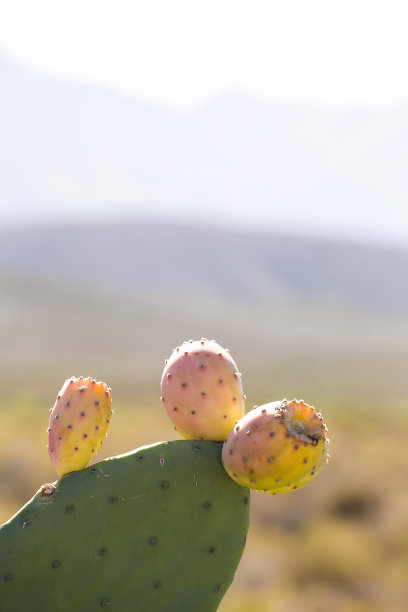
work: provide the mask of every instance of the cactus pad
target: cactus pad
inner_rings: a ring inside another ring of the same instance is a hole
[[[0,593],[1,611],[11,612],[28,610],[42,612],[95,612],[105,607],[117,612],[210,612],[216,610],[233,577],[243,551],[249,520],[249,492],[230,479],[221,465],[221,445],[208,441],[179,440],[141,448],[124,455],[102,461],[89,468],[68,474],[52,485],[44,485],[28,503],[0,529]]]

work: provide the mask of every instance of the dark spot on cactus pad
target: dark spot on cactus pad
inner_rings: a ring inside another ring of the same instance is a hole
[[[111,421],[108,419],[106,419],[106,423],[109,423]]]
[[[72,429],[72,425],[68,424],[70,425],[67,425],[68,430],[69,429]]]
[[[96,468],[93,467],[89,469],[89,472],[92,473],[96,472]]]
[[[51,427],[48,427],[47,430],[47,432],[50,432],[51,431]]]
[[[163,466],[165,464],[165,460],[164,457],[160,457],[159,461],[161,466]]]
[[[276,479],[275,477],[275,482],[280,482],[281,478],[277,477]]]
[[[100,547],[99,554],[99,555],[104,556],[107,554],[106,548],[102,547],[101,549]]]
[[[140,461],[144,459],[144,456],[142,455],[140,455],[135,458],[139,461]]]
[[[65,404],[65,406],[70,406],[71,404],[71,402],[70,401],[66,401]]]
[[[269,436],[272,437],[274,437],[275,433],[276,432],[271,431],[270,433],[269,431]]]
[[[291,434],[288,432],[286,432],[285,437],[288,438],[289,438]]]
[[[225,420],[227,417],[227,415],[224,414],[223,417]]]
[[[215,549],[214,547],[210,547],[208,552],[211,554],[213,554],[215,550]]]
[[[174,406],[173,411],[177,411],[178,410],[177,406]]]
[[[85,438],[89,437],[88,436],[88,434],[84,433],[83,436]]]
[[[196,412],[197,411],[193,410],[191,412],[192,415],[196,414]]]
[[[50,452],[53,453],[54,451],[54,449],[50,449]]]
[[[255,482],[256,484],[256,480],[254,479],[250,479],[250,482],[254,484]]]
[[[204,391],[202,391],[201,394],[202,396],[206,396],[206,392]]]
[[[103,599],[101,602],[101,607],[106,607],[112,603],[112,602],[106,599]]]
[[[62,438],[62,436],[58,436],[58,440],[61,440]]]
[[[74,510],[74,505],[70,504],[66,506],[66,511],[70,511]]]
[[[207,366],[203,363],[202,362],[199,366],[199,368],[203,369],[204,368]]]
[[[93,403],[95,403],[95,405],[99,405],[99,401],[97,400]]]
[[[239,431],[240,427],[238,426],[236,426],[235,430],[238,431]]]
[[[154,584],[154,586],[157,590],[158,589],[162,586],[162,582],[160,580],[156,580]]]
[[[187,385],[187,383],[186,382],[182,382],[181,385],[181,387],[185,388]]]
[[[109,498],[109,502],[112,503],[114,503],[118,501],[118,500],[117,496],[112,496]]]
[[[40,490],[40,495],[43,497],[48,497],[54,494],[56,490],[56,488],[52,483],[43,484]]]
[[[221,385],[223,382],[224,382],[222,378],[219,378],[218,381]]]
[[[242,462],[245,462],[243,463],[247,462],[247,457],[243,456],[242,458]]]
[[[234,454],[233,453],[232,449],[230,449],[229,452],[230,455]]]
[[[202,437],[198,438],[201,440],[204,440],[204,438]]]
[[[164,481],[160,484],[161,488],[163,488],[164,489],[169,487],[169,483],[168,481]]]
[[[94,453],[95,451],[95,449],[93,449],[90,451]],[[102,443],[101,442],[101,444],[102,444]]]
[[[105,395],[108,396],[109,395],[109,391],[107,391],[109,390],[105,391]]]
[[[237,474],[235,473],[233,473],[233,477],[237,477]]]
[[[82,411],[80,414],[80,416],[85,416],[85,412]]]
[[[207,500],[205,501],[204,501],[202,505],[204,509],[208,509],[211,505],[211,503]]]
[[[304,458],[303,462],[306,463],[308,462],[308,458]]]
[[[153,546],[154,545],[157,543],[157,538],[155,537],[151,537],[149,541],[149,544]]]
[[[234,396],[232,399],[233,402],[236,402],[237,400],[236,396],[235,398]]]
[[[217,593],[221,590],[223,585],[221,584],[222,585],[217,585],[215,589],[216,594]]]
[[[61,394],[58,394],[57,397],[57,399],[60,399],[61,398]]]
[[[249,436],[249,434],[250,436],[252,432],[251,431],[251,430],[247,430],[245,433],[245,435]]]
[[[195,451],[200,451],[201,449],[202,448],[198,445],[194,445],[193,448]]]
[[[51,565],[52,568],[58,568],[61,564],[59,560],[54,560]]]
[[[13,579],[14,578],[12,574],[6,574],[4,578],[5,581],[7,582],[11,582]]]
[[[298,450],[299,446],[298,444],[295,444],[294,447],[295,450]]]
[[[294,485],[292,488],[292,490],[296,490],[297,489],[297,485]]]
[[[76,451],[78,451],[78,447],[77,446],[73,449]]]
[[[95,427],[95,430],[99,430],[99,426],[97,424]]]
[[[262,409],[261,414],[265,415],[267,412],[267,410],[266,409]]]
[[[57,414],[53,417],[56,419],[60,418],[59,417],[59,415]]]
[[[171,377],[171,373],[169,371],[167,374],[167,378],[170,378]]]
[[[268,463],[272,462],[273,458],[274,457],[268,457],[267,460],[267,462],[270,462]]]

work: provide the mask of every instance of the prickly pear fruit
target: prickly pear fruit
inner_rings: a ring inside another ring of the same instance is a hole
[[[176,429],[184,438],[206,440],[223,441],[237,420],[243,416],[245,411],[243,389],[240,374],[234,361],[227,351],[214,341],[203,339],[199,341],[189,341],[176,348],[166,363],[161,381],[162,399],[167,412]]]
[[[284,401],[271,403],[255,408],[238,421],[227,437],[223,445],[222,458],[224,467],[232,479],[243,486],[265,491],[269,493],[280,493],[297,489],[308,484],[321,468],[327,457],[327,430],[322,417],[313,407],[306,404],[301,400]]]
[[[111,407],[111,389],[103,382],[90,378],[74,378],[66,380],[51,411],[48,432],[48,449],[51,460],[59,476],[83,469],[95,454],[99,448],[105,436],[112,412]]]

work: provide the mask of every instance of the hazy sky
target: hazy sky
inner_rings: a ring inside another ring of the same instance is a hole
[[[404,0],[247,0],[172,0],[68,0],[0,0],[0,48],[38,71],[112,85],[118,89],[169,105],[185,108],[227,90],[240,90],[273,99],[316,103],[333,106],[386,106],[408,100],[407,62],[408,58],[408,2]]]

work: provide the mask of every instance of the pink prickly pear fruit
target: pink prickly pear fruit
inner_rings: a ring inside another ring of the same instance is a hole
[[[162,400],[166,410],[176,429],[184,438],[206,440],[223,441],[237,420],[245,414],[245,405],[241,376],[234,361],[227,350],[213,340],[201,339],[202,340],[185,342],[174,350],[164,369],[161,382]]]
[[[327,429],[320,414],[315,411],[314,407],[308,405],[301,400],[284,401],[271,403],[255,408],[238,421],[225,440],[222,452],[222,459],[224,467],[231,478],[241,485],[271,493],[287,492],[304,486],[313,479],[327,459]]]
[[[83,469],[96,453],[105,437],[112,413],[111,406],[111,389],[103,382],[90,378],[77,378],[73,377],[65,382],[51,411],[48,432],[48,451],[52,462],[59,476]]]

